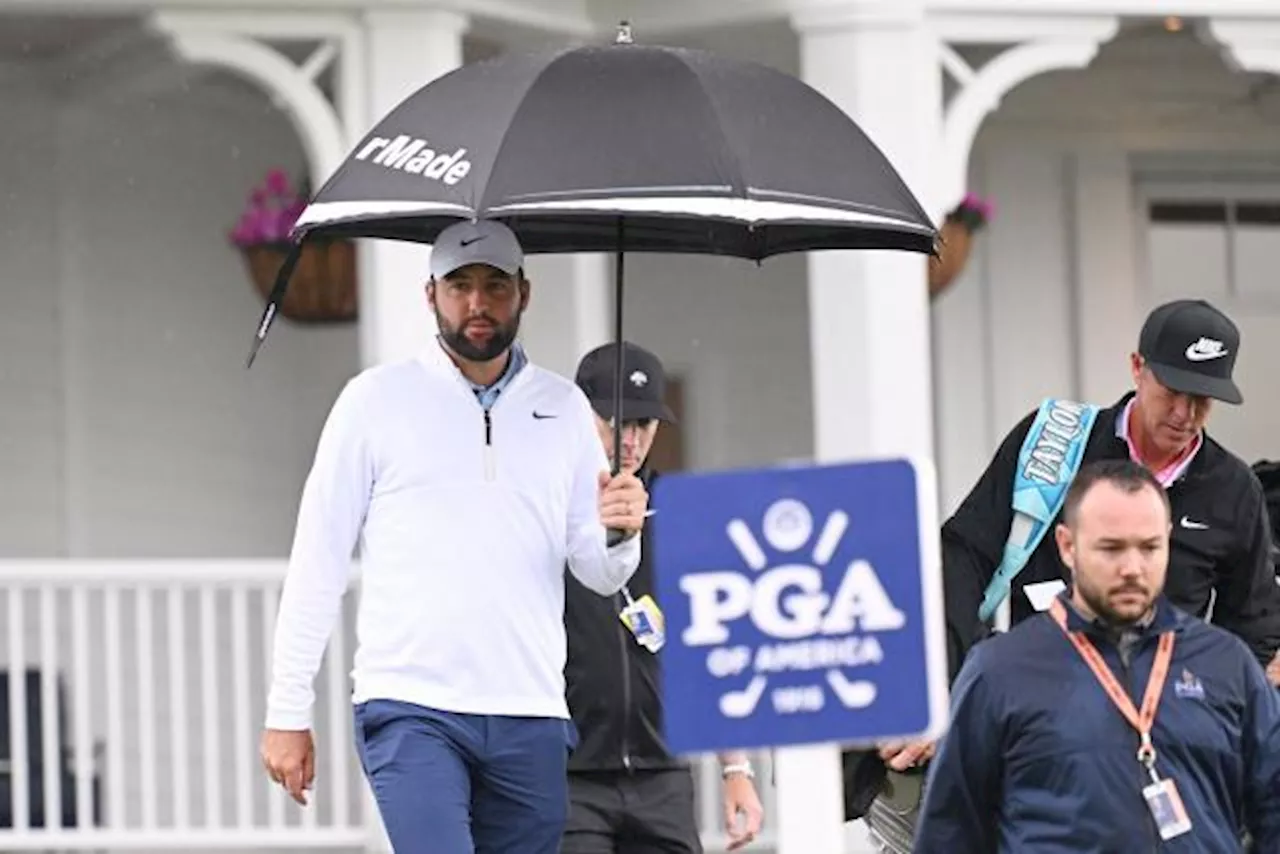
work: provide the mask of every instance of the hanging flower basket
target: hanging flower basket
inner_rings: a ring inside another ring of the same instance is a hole
[[[350,322],[356,318],[358,295],[355,246],[351,240],[309,238],[305,243],[279,311],[281,315],[295,322],[312,324]],[[229,239],[241,250],[251,281],[263,301],[267,300],[290,247],[289,232],[307,204],[308,193],[293,190],[284,172],[274,169],[251,194],[248,204]]]
[[[971,252],[974,234],[986,225],[993,216],[994,207],[992,203],[973,194],[968,194],[955,209],[948,214],[940,230],[941,234],[939,256],[929,258],[929,290],[932,298],[951,285],[963,270]]]

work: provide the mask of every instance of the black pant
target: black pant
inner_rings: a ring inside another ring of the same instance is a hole
[[[574,772],[569,774],[570,811],[561,846],[561,854],[703,854],[695,814],[693,777],[690,770],[676,769],[632,772]]]

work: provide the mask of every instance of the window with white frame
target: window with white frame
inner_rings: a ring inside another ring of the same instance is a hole
[[[1144,249],[1150,292],[1155,301],[1192,296],[1200,297],[1224,303],[1280,305],[1280,187],[1253,186],[1239,189],[1198,187],[1194,190],[1154,187],[1144,187],[1146,238]]]

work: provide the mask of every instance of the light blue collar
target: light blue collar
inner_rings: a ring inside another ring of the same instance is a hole
[[[519,344],[513,344],[510,350],[510,357],[506,368],[501,376],[492,385],[484,386],[467,380],[476,395],[479,402],[486,411],[490,409],[500,394],[510,383],[518,373],[528,362],[527,356]]]

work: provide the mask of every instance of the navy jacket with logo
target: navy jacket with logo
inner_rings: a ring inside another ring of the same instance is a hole
[[[1241,851],[1241,831],[1248,828],[1259,852],[1280,852],[1280,696],[1267,682],[1262,668],[1239,637],[1196,619],[1161,599],[1151,625],[1142,631],[1125,666],[1110,633],[1068,608],[1070,628],[1086,632],[1139,709],[1162,631],[1172,629],[1177,637],[1153,732],[1159,774],[1174,779],[1193,826],[1192,832],[1162,843],[1141,791],[1151,780],[1136,756],[1140,739],[1050,614],[1039,614],[973,648],[954,685],[951,725],[931,765],[914,851],[920,854],[1223,854]]]

